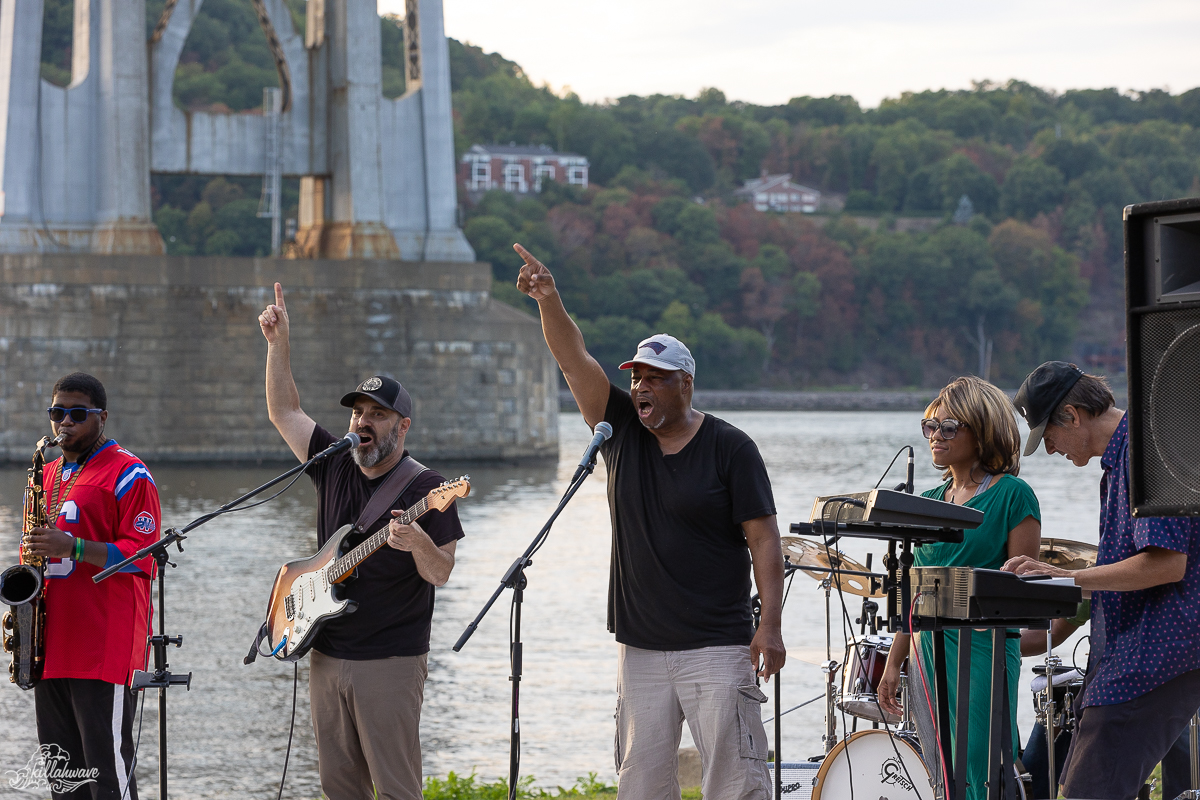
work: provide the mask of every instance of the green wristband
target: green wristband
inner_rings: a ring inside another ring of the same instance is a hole
[[[74,560],[78,562],[83,560],[84,554],[84,540],[80,537],[75,537],[74,556]]]

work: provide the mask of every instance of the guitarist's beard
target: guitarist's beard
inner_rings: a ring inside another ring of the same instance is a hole
[[[395,426],[388,437],[384,439],[376,438],[366,450],[360,446],[352,450],[352,457],[357,465],[364,468],[371,468],[388,458],[396,449],[399,439],[399,426]]]

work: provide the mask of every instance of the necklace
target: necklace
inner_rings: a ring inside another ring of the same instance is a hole
[[[56,521],[68,497],[72,487],[83,471],[91,456],[108,441],[102,434],[89,450],[82,461],[73,472],[64,489],[62,482],[62,475],[65,464],[65,457],[59,460],[53,484],[55,490],[50,504],[53,508],[53,513],[50,517],[51,521]]]

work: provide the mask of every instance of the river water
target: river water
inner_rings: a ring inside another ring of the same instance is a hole
[[[241,663],[261,619],[272,580],[281,563],[314,551],[315,495],[305,478],[270,505],[223,517],[194,531],[167,576],[167,632],[184,635],[183,647],[169,653],[172,672],[192,672],[192,689],[171,688],[168,699],[170,787],[174,798],[275,797],[284,760],[292,697],[293,665],[262,658],[249,667]],[[438,593],[422,727],[425,774],[477,773],[488,781],[508,773],[508,594],[501,599],[460,654],[450,648],[553,509],[591,435],[578,414],[561,415],[561,459],[556,466],[432,463],[449,478],[469,472],[474,490],[459,506],[465,532],[452,578]],[[605,625],[610,535],[602,464],[562,515],[528,575],[523,621],[525,668],[522,686],[522,775],[533,775],[540,786],[568,785],[590,772],[612,781],[616,646]],[[935,485],[939,479],[923,448],[917,412],[724,412],[719,414],[751,435],[761,449],[773,483],[781,528],[807,517],[815,495],[869,489],[902,444],[918,446],[917,490]],[[1042,505],[1045,536],[1097,541],[1099,463],[1081,469],[1041,453],[1024,461],[1022,476],[1035,488]],[[796,575],[785,607],[783,625],[790,658],[781,678],[785,709],[824,692],[818,664],[825,656],[825,603],[816,581]],[[152,467],[162,498],[164,525],[180,526],[274,476],[281,468]],[[6,683],[0,686],[0,796],[33,796],[10,788],[4,771],[24,767],[37,748],[32,695]],[[315,745],[309,721],[306,659],[299,667],[300,690],[285,797],[320,797]],[[823,707],[820,701],[784,717],[782,754],[787,762],[821,753]],[[19,534],[24,470],[0,469],[0,564],[11,563]],[[157,692],[147,696],[137,775],[145,797],[157,793]],[[1028,663],[1023,671],[1018,721],[1024,738],[1033,723]],[[884,545],[851,540],[843,550],[861,561],[872,551],[878,566]],[[833,656],[841,662],[845,641],[835,606]],[[902,458],[884,485],[903,480]],[[1059,651],[1068,662],[1079,633]],[[858,598],[846,596],[851,617],[857,616]]]

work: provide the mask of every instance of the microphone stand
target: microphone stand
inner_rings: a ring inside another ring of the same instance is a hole
[[[171,674],[167,660],[167,646],[182,647],[183,635],[173,636],[167,634],[165,628],[165,566],[176,567],[169,559],[169,548],[173,544],[183,553],[182,543],[187,533],[219,516],[234,510],[238,505],[306,469],[312,464],[331,454],[325,451],[300,464],[268,482],[211,512],[200,517],[180,529],[168,528],[158,541],[141,549],[120,563],[105,569],[92,578],[95,584],[107,579],[127,566],[149,556],[154,557],[158,574],[158,634],[148,637],[154,656],[154,671],[135,670],[130,685],[132,691],[155,688],[159,689],[159,800],[168,800],[167,746],[167,689],[174,685],[183,685],[190,691],[191,673]]]
[[[513,588],[513,625],[510,658],[511,669],[510,758],[508,782],[508,800],[516,800],[517,796],[521,741],[520,736],[519,685],[522,678],[523,658],[523,647],[521,639],[521,614],[524,590],[527,586],[526,568],[532,565],[532,556],[542,545],[548,537],[551,527],[567,504],[594,469],[596,461],[596,453],[593,449],[590,460],[580,466],[555,510],[521,556],[512,563],[500,581],[499,585],[471,623],[466,628],[452,649],[458,653],[476,630],[482,620],[505,588]]]

